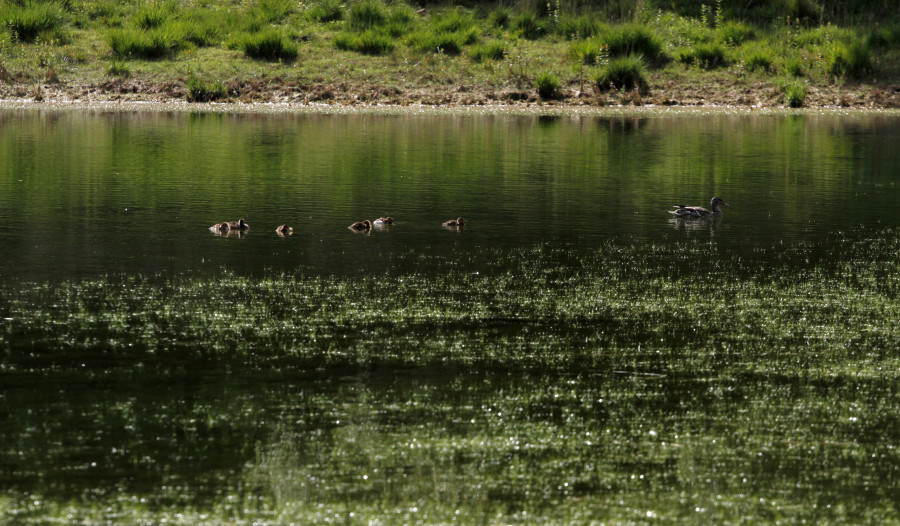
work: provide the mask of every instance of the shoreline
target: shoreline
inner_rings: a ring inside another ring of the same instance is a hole
[[[449,104],[437,105],[429,104],[333,103],[315,102],[308,103],[288,102],[193,102],[174,100],[163,101],[149,100],[98,100],[54,99],[37,101],[26,99],[0,99],[0,110],[48,110],[53,111],[122,112],[241,114],[378,114],[401,115],[405,114],[440,115],[548,115],[571,116],[633,116],[648,117],[726,115],[744,116],[755,115],[817,115],[862,116],[875,115],[900,117],[900,108],[826,106],[798,108],[715,104],[693,105],[622,104],[599,106],[570,104],[555,102],[534,102],[510,104]]]

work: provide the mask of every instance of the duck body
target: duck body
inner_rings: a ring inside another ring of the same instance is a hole
[[[294,229],[286,224],[284,224],[276,228],[276,233],[277,233],[284,236],[285,235],[291,235]]]
[[[378,226],[379,225],[389,225],[394,223],[394,219],[392,217],[388,216],[389,217],[381,217],[375,220],[374,221],[374,225]]]
[[[721,206],[730,206],[720,197],[717,196],[712,198],[710,205],[711,210],[698,206],[674,205],[674,209],[669,211],[669,213],[685,218],[702,218],[722,215]]]
[[[237,221],[232,221],[228,223],[229,228],[233,230],[245,230],[249,229],[249,225],[245,222],[243,218],[242,218]]]
[[[441,224],[444,226],[447,227],[458,227],[463,226],[466,222],[463,218],[459,217],[457,219],[453,220],[449,220]]]
[[[229,224],[226,222],[222,222],[209,227],[209,230],[216,233],[224,233],[229,231]]]
[[[362,221],[356,222],[347,227],[354,231],[361,232],[371,230],[372,226],[371,222],[368,220],[364,220]]]

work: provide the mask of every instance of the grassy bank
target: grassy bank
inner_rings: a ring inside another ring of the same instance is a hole
[[[772,0],[764,2],[612,2],[584,5],[575,2],[465,3],[461,5],[388,3],[377,0],[343,3],[333,0],[300,3],[284,0],[244,2],[84,1],[6,1],[0,10],[5,29],[0,35],[0,97],[39,100],[62,99],[96,100],[219,101],[366,104],[509,104],[536,103],[579,105],[646,104],[725,104],[751,106],[843,106],[900,107],[900,15],[886,5],[858,2],[818,3],[813,0]]]
[[[899,232],[885,229],[858,241],[789,249],[752,268],[703,242],[661,246],[607,246],[588,256],[543,247],[498,254],[495,268],[476,275],[468,272],[359,279],[276,276],[269,278],[110,278],[42,284],[3,284],[0,317],[0,373],[4,378],[3,485],[0,508],[21,523],[67,521],[151,523],[425,522],[430,523],[714,522],[857,523],[897,521],[898,360],[900,304]]]

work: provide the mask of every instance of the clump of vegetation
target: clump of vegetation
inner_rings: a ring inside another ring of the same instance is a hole
[[[592,38],[602,30],[603,26],[595,16],[587,15],[582,15],[578,16],[562,16],[556,29],[558,33],[571,40]]]
[[[62,36],[62,28],[66,20],[66,14],[56,2],[35,2],[31,1],[19,3],[10,1],[4,2],[0,8],[0,20],[19,41],[26,42],[34,42],[40,35],[44,41],[60,40]]]
[[[507,7],[502,5],[493,9],[488,17],[488,25],[493,28],[505,29],[509,24],[512,16],[511,10]]]
[[[807,94],[807,88],[805,84],[798,82],[792,82],[785,85],[783,89],[785,94],[785,105],[791,108],[798,108],[803,107]]]
[[[223,98],[227,95],[227,90],[224,84],[219,80],[212,82],[207,82],[195,73],[191,72],[186,82],[187,94],[187,100],[191,102],[209,102],[218,100]]]
[[[385,25],[389,15],[389,10],[383,3],[377,0],[363,0],[353,5],[349,10],[346,21],[346,25],[348,30],[360,32]]]
[[[848,46],[843,44],[836,45],[831,54],[828,71],[834,76],[841,77],[860,78],[872,72],[873,68],[871,47],[866,42],[854,42]]]
[[[320,0],[306,11],[307,18],[314,21],[323,23],[339,21],[343,19],[344,15],[344,9],[339,0]]]
[[[638,24],[628,24],[620,26],[614,26],[601,36],[610,57],[620,57],[628,55],[640,55],[649,60],[653,60],[661,53],[662,43],[653,30],[646,26]]]
[[[604,69],[599,73],[595,79],[595,83],[599,90],[606,90],[610,88],[631,90],[636,88],[640,91],[645,92],[648,88],[648,83],[646,79],[646,66],[641,55],[629,55],[610,59]]]
[[[386,55],[393,51],[395,46],[394,39],[388,35],[375,30],[368,30],[361,33],[342,33],[335,36],[334,43],[338,49],[357,52],[362,54],[373,55]]]
[[[601,60],[607,56],[606,46],[600,41],[596,39],[588,39],[575,42],[570,46],[568,54],[571,59],[577,64],[590,65],[598,64]]]
[[[471,12],[457,8],[449,10],[437,15],[432,19],[429,27],[410,36],[409,41],[413,48],[422,52],[441,52],[450,55],[457,55],[461,53],[464,46],[474,43],[478,37],[478,29]]]
[[[280,30],[274,28],[254,33],[246,33],[237,37],[232,44],[235,48],[240,49],[250,58],[269,60],[280,60],[291,61],[297,58],[299,52],[297,44],[288,39]]]
[[[716,29],[720,41],[730,45],[737,46],[755,37],[755,30],[750,26],[745,23],[736,21],[728,21]]]
[[[549,72],[543,72],[536,77],[535,82],[536,88],[541,99],[548,100],[557,98],[559,96],[561,83],[559,77]]]
[[[535,40],[547,34],[548,28],[546,21],[542,19],[537,11],[530,9],[525,9],[511,19],[509,26],[516,34],[528,40]]]
[[[131,58],[155,60],[171,56],[183,46],[183,35],[173,31],[170,25],[148,31],[130,28],[114,29],[107,34],[106,41],[115,56],[122,58]]]
[[[475,62],[482,62],[486,60],[491,60],[498,61],[503,59],[506,53],[506,46],[503,41],[497,40],[486,42],[487,43],[472,46],[468,51],[468,56]]]
[[[745,60],[745,66],[748,71],[758,72],[761,71],[770,71],[773,64],[769,51],[762,49],[756,49],[747,56]]]
[[[124,60],[113,59],[107,69],[107,75],[115,77],[126,77],[130,76],[131,72]]]
[[[705,69],[712,69],[725,66],[727,62],[725,51],[721,45],[715,42],[697,43],[693,48],[684,48],[679,51],[679,61],[688,64],[694,64]]]

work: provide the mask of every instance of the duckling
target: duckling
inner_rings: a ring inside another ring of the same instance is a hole
[[[379,217],[378,219],[374,220],[374,225],[378,226],[381,225],[389,225],[394,223],[394,219],[392,217],[388,216],[389,217]]]
[[[245,222],[243,218],[238,221],[232,221],[228,223],[229,228],[233,230],[244,230],[249,229],[249,225]]]
[[[449,220],[441,224],[444,226],[447,227],[459,227],[463,226],[466,222],[463,218],[459,217],[457,219],[453,220]]]
[[[371,222],[368,220],[364,220],[362,221],[354,223],[348,227],[352,230],[359,232],[367,231],[371,230],[372,226]]]
[[[229,231],[229,224],[226,222],[222,222],[209,227],[209,230],[215,233],[219,234],[224,233]]]
[[[675,210],[670,210],[669,213],[682,217],[689,218],[701,218],[715,216],[721,216],[723,213],[720,206],[730,207],[723,198],[716,196],[711,199],[710,206],[711,210],[698,206],[674,205]]]
[[[276,228],[276,233],[277,233],[282,236],[291,235],[294,229],[286,224],[284,224]]]

